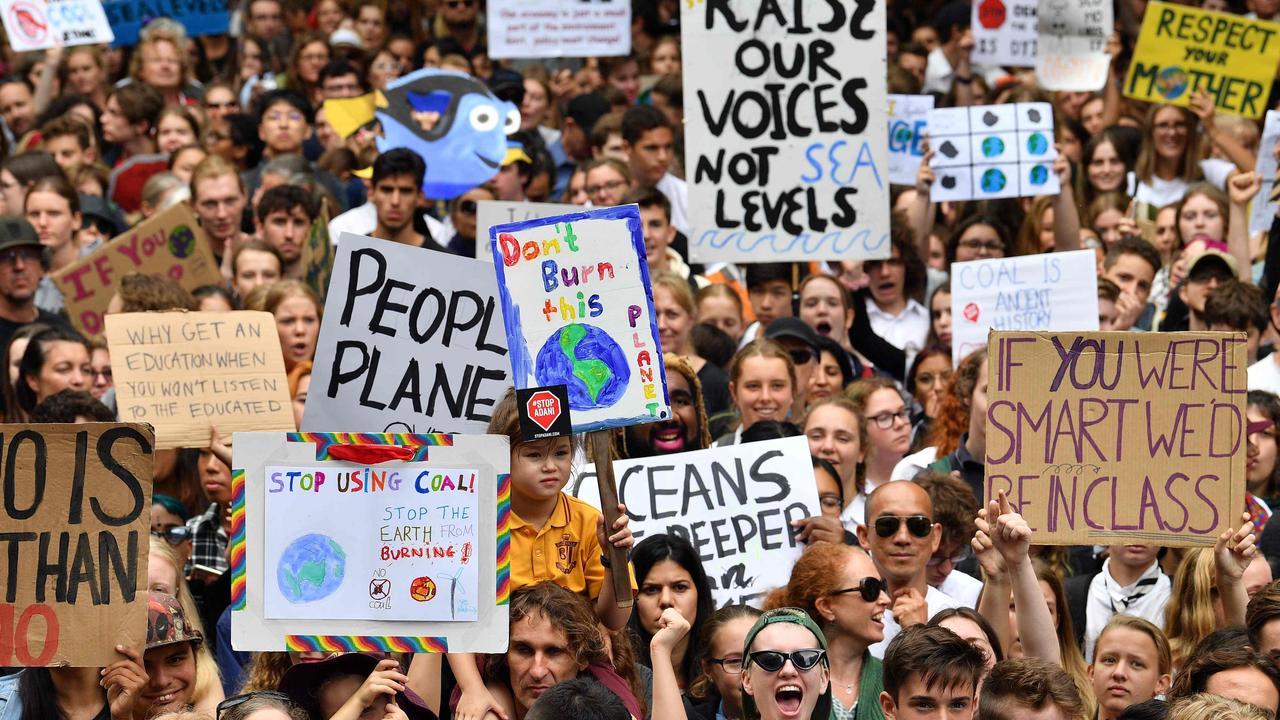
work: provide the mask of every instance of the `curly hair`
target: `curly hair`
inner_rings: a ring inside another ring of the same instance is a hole
[[[982,366],[987,360],[987,348],[981,348],[971,353],[961,360],[941,398],[938,415],[935,419],[930,430],[929,444],[937,448],[938,457],[944,457],[957,449],[961,436],[968,430],[970,405],[973,393],[977,385]]]
[[[119,293],[123,305],[121,312],[127,313],[136,312],[182,310],[195,310],[198,306],[193,296],[174,281],[161,277],[156,277],[132,271],[121,278]]]
[[[512,592],[509,608],[510,622],[512,626],[524,619],[539,616],[544,619],[553,627],[565,633],[568,642],[567,650],[575,665],[582,666],[598,663],[608,663],[609,659],[594,611],[584,598],[550,581],[535,584]],[[505,683],[509,682],[510,672],[506,653],[486,656],[483,675],[489,680]]]
[[[711,442],[707,412],[700,381],[690,362],[684,358],[673,353],[663,353],[663,362],[668,373],[673,371],[681,375],[690,386],[690,391],[693,396],[699,430],[699,449],[710,448]]]
[[[240,693],[247,693],[261,691],[276,691],[286,671],[291,667],[292,663],[289,652],[259,652],[254,654],[253,658],[247,669],[246,678],[240,689]]]
[[[792,567],[790,577],[786,585],[775,589],[766,596],[762,604],[764,611],[786,607],[795,607],[803,610],[822,626],[828,625],[816,606],[817,600],[841,589],[843,570],[854,554],[862,551],[852,546],[823,542],[810,545]]]

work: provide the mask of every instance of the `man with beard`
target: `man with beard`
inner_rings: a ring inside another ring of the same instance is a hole
[[[672,353],[664,353],[664,360],[672,417],[664,421],[627,427],[625,439],[627,457],[640,458],[704,449],[710,445],[705,405],[697,375],[687,360]]]
[[[260,238],[279,252],[284,262],[282,270],[284,278],[301,279],[306,271],[301,262],[302,249],[316,215],[315,205],[307,191],[295,185],[280,185],[264,192],[257,208],[257,216]]]
[[[59,317],[38,308],[34,301],[36,289],[45,271],[42,246],[34,229],[28,221],[19,216],[0,217],[0,347],[7,347],[12,336],[22,326],[35,322],[47,324],[64,324]]]

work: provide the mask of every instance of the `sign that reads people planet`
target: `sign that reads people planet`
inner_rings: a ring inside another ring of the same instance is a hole
[[[887,116],[885,2],[807,2],[777,3],[766,0],[741,0],[737,2],[682,2],[683,84],[689,99],[685,130],[689,179],[689,250],[693,262],[755,262],[882,258],[889,256]]]
[[[583,432],[657,421],[671,415],[638,207],[626,205],[490,227],[490,232],[515,388],[566,385],[574,432]]]
[[[1237,521],[1244,504],[1246,437],[1246,337],[1244,333],[992,332],[987,369],[986,498],[1007,492],[1012,506],[1028,520],[1036,544],[1102,545],[1136,543],[1164,546],[1208,546]]]

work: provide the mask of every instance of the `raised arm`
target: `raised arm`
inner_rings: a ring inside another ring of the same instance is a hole
[[[1204,91],[1198,91],[1189,97],[1189,107],[1198,117],[1205,134],[1228,158],[1240,171],[1247,172],[1255,169],[1255,156],[1231,135],[1217,127],[1215,121],[1215,107],[1211,98]]]
[[[1054,200],[1054,218],[1053,227],[1056,253],[1080,249],[1080,227],[1078,211],[1074,198],[1072,182],[1072,170],[1070,161],[1058,147],[1059,154],[1053,165],[1053,171],[1058,175],[1060,183],[1060,191]]]
[[[1026,656],[1040,658],[1054,664],[1061,664],[1061,651],[1050,612],[1039,585],[1029,553],[1032,531],[1023,517],[1011,509],[1006,495],[1001,490],[997,499],[988,503],[987,517],[997,516],[990,536],[1009,570],[1014,604],[1018,617],[1019,637]]]
[[[1237,275],[1242,282],[1252,282],[1252,272],[1248,233],[1249,219],[1249,203],[1262,187],[1261,178],[1257,173],[1249,171],[1235,173],[1228,177],[1227,187],[1230,204],[1228,236],[1227,240],[1229,254],[1235,259],[1237,266]]]
[[[1222,601],[1225,622],[1227,626],[1244,625],[1249,597],[1242,581],[1243,574],[1256,557],[1257,551],[1255,544],[1256,539],[1253,524],[1245,512],[1241,518],[1242,524],[1239,530],[1228,529],[1219,536],[1214,548],[1215,569],[1220,597]]]
[[[650,656],[652,664],[652,698],[651,717],[678,720],[687,720],[683,701],[672,659],[673,649],[690,630],[690,624],[676,608],[666,608],[657,622],[657,630],[651,639]]]
[[[929,237],[932,230],[936,207],[930,196],[931,188],[936,176],[930,165],[934,152],[926,137],[923,141],[924,145],[924,153],[917,173],[915,186],[916,196],[907,210],[908,220],[919,257],[927,258],[929,254]]]
[[[978,529],[970,544],[983,571],[983,587],[979,600],[977,610],[991,625],[997,636],[1006,657],[1010,651],[1013,640],[1009,616],[1011,593],[1009,577],[1003,558],[995,547],[990,535],[991,527],[987,520],[987,509],[981,509],[975,523]]]
[[[1122,48],[1120,35],[1119,31],[1113,31],[1106,42],[1106,52],[1112,59],[1103,93],[1104,98],[1103,127],[1109,127],[1118,123],[1120,118],[1123,101],[1121,87],[1122,80],[1117,73],[1116,60]]]

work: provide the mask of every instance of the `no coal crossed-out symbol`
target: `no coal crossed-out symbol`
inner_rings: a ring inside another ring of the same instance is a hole
[[[391,581],[388,579],[375,578],[370,581],[369,590],[370,597],[375,600],[379,600],[387,598],[390,594]]]

